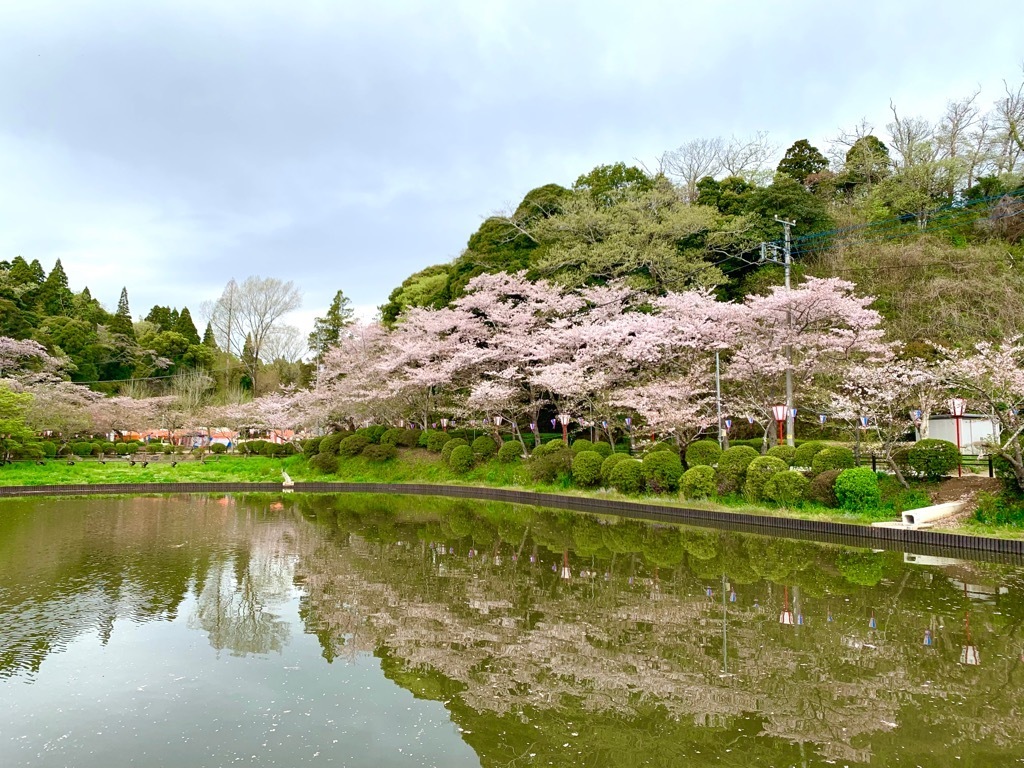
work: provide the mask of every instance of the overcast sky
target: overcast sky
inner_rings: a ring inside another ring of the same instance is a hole
[[[60,257],[75,291],[87,286],[111,310],[126,285],[136,319],[157,303],[193,309],[218,295],[229,278],[255,274],[293,280],[305,294],[304,309],[291,320],[305,329],[339,288],[367,315],[411,272],[455,258],[484,216],[517,203],[528,190],[553,181],[565,185],[600,163],[645,161],[692,138],[765,130],[782,149],[801,137],[821,146],[865,117],[883,131],[890,98],[906,114],[937,118],[947,100],[981,88],[986,107],[1001,94],[1004,78],[1019,84],[1024,53],[1024,5],[911,0],[847,3],[799,2],[537,1],[410,2],[151,0],[0,0],[0,259],[39,259],[47,272]]]

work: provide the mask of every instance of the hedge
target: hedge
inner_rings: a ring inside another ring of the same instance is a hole
[[[629,457],[615,465],[611,470],[609,476],[611,485],[620,492],[626,494],[636,494],[642,491],[646,484],[641,461]]]
[[[679,479],[683,471],[681,461],[677,453],[665,451],[659,451],[645,455],[642,461],[643,474],[646,481],[647,488],[654,493],[662,493],[677,490]]]
[[[469,445],[468,441],[462,438],[452,438],[443,445],[441,452],[441,458],[447,465],[449,462],[450,456],[453,450],[458,447],[464,446],[468,447]]]
[[[860,512],[875,510],[880,506],[881,497],[877,474],[865,466],[842,470],[835,481],[835,494],[840,508],[851,511]]]
[[[472,444],[472,450],[474,454],[480,457],[484,460],[488,460],[496,455],[498,451],[498,447],[494,439],[486,435],[482,435],[474,440]]]
[[[764,490],[768,480],[774,475],[785,471],[789,468],[784,461],[773,456],[764,455],[751,461],[746,470],[746,478],[744,484],[744,494],[748,501],[755,503],[764,500]]]
[[[956,445],[948,441],[937,439],[924,439],[915,443],[910,449],[908,455],[908,463],[915,472],[931,480],[937,480],[957,467],[960,462],[960,455]]]
[[[574,482],[581,487],[593,487],[601,482],[601,469],[604,458],[595,451],[586,450],[576,453],[572,465],[572,473]]]
[[[681,492],[687,499],[705,499],[714,496],[716,491],[716,473],[713,467],[706,465],[696,465],[684,472],[680,481]]]
[[[723,452],[718,442],[710,440],[702,440],[691,443],[686,449],[685,456],[687,466],[691,468],[698,466],[709,466],[713,467],[718,461]]]
[[[498,450],[497,458],[499,462],[508,464],[516,462],[520,460],[522,456],[522,447],[518,441],[509,441],[503,443]]]
[[[785,506],[791,506],[799,503],[805,499],[810,482],[802,473],[789,469],[773,474],[764,486],[763,495],[766,499]]]
[[[829,470],[853,468],[856,464],[854,453],[851,449],[839,446],[837,447],[829,447],[820,451],[813,457],[811,466],[814,474],[818,474]]]

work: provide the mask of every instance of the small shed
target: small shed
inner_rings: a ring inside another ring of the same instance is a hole
[[[999,433],[998,425],[988,415],[978,414],[964,414],[960,419],[960,446],[962,454],[979,455],[985,453],[981,442],[994,439]],[[956,419],[950,414],[932,414],[928,421],[928,436],[933,439],[941,439],[957,444]],[[922,439],[919,431],[916,439]]]

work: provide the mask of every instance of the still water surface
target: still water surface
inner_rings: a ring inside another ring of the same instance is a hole
[[[938,559],[582,516],[518,506],[409,498],[344,496],[193,497],[5,500],[0,507],[0,765],[5,766],[522,766],[761,765],[983,766],[1024,765],[1024,569],[1015,565]]]

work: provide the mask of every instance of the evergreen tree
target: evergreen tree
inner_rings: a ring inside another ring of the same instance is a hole
[[[777,171],[787,175],[805,185],[808,177],[820,173],[828,168],[828,161],[822,153],[805,139],[797,141],[788,149],[777,167]]]
[[[208,322],[203,335],[202,344],[212,349],[218,349],[211,322]]]
[[[177,311],[167,306],[154,305],[144,319],[157,325],[159,331],[166,331],[177,330],[175,327],[178,317]]]
[[[53,269],[45,279],[38,292],[37,301],[40,310],[47,315],[57,315],[70,316],[72,313],[74,296],[68,287],[68,280],[60,259],[57,259]]]
[[[314,319],[314,329],[308,338],[309,348],[319,356],[326,352],[328,348],[337,343],[343,330],[354,322],[354,313],[349,300],[340,289],[335,295],[325,317],[318,317]]]
[[[186,338],[190,344],[199,345],[201,341],[196,327],[192,319],[188,308],[184,307],[181,311],[172,329]]]
[[[119,300],[117,309],[110,325],[111,332],[127,337],[134,341],[135,335],[129,304],[126,287],[123,287]]]

